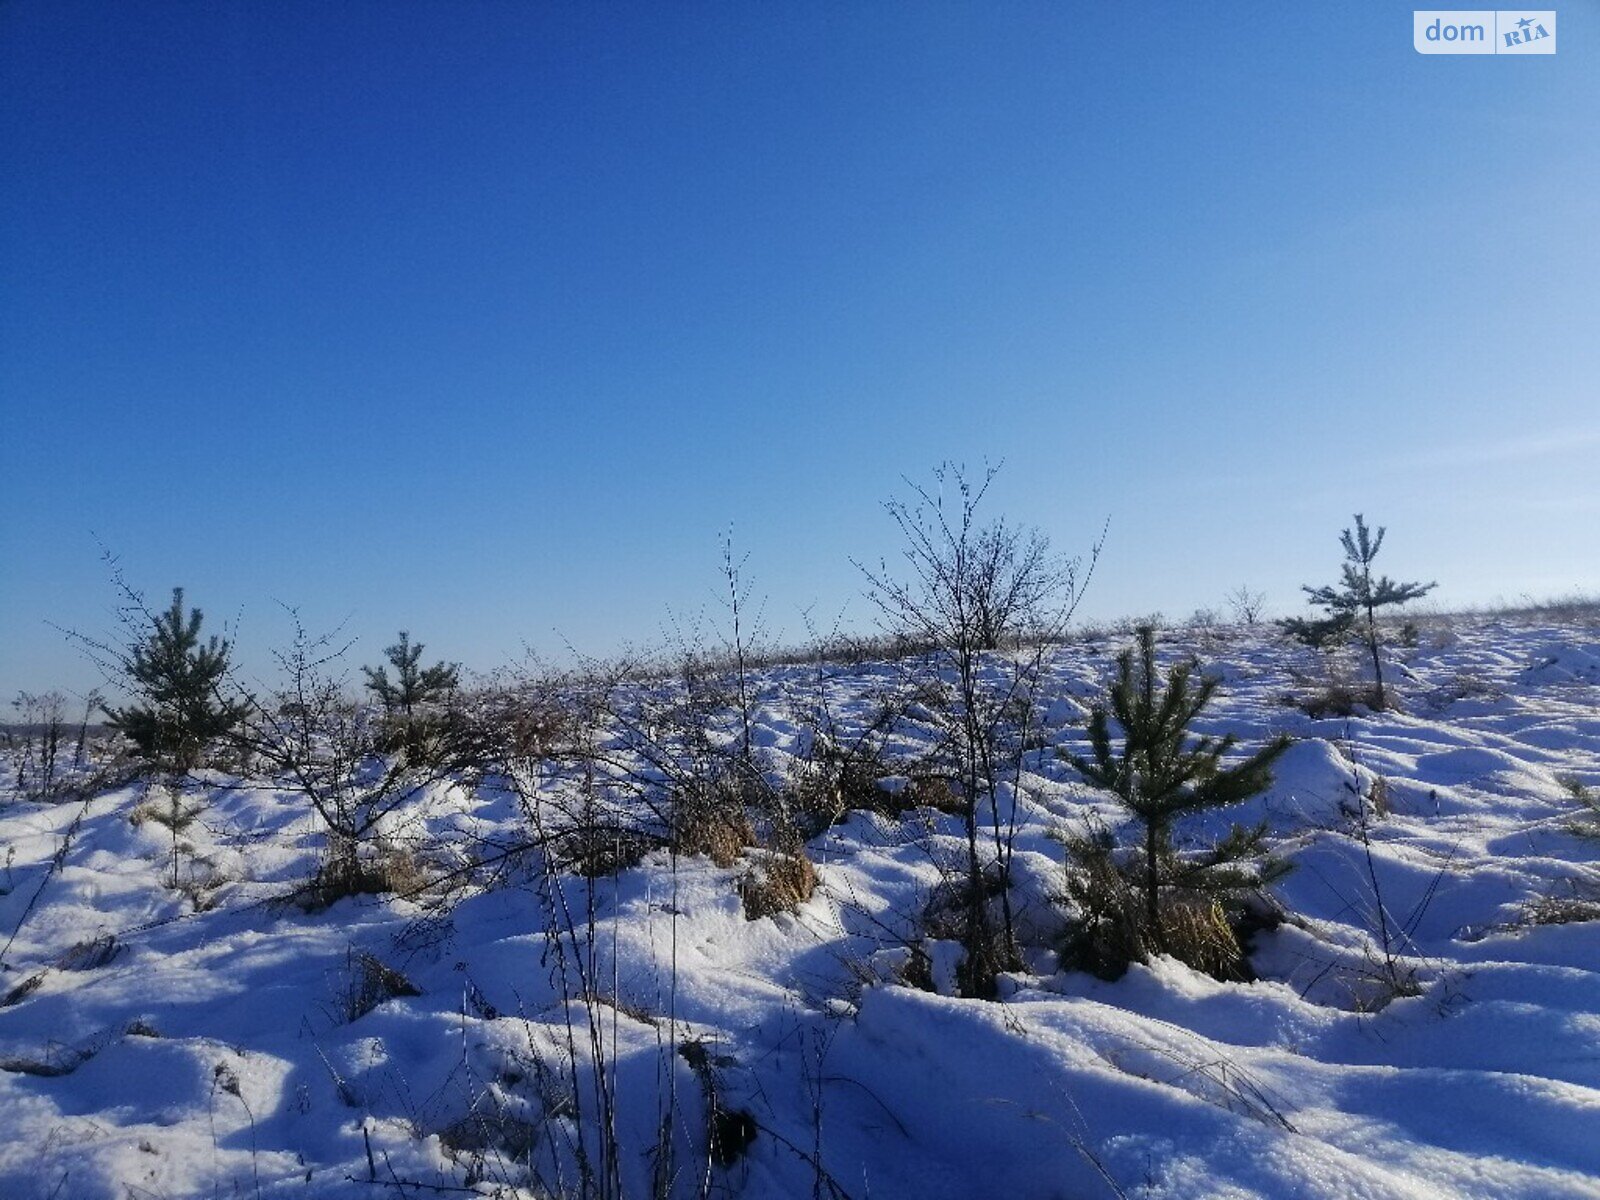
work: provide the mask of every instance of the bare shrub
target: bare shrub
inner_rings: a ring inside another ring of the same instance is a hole
[[[980,482],[969,481],[959,467],[948,464],[936,469],[933,489],[912,484],[910,498],[884,504],[902,537],[905,576],[894,574],[883,561],[874,569],[861,566],[870,598],[888,629],[931,648],[919,666],[922,681],[947,692],[942,704],[929,704],[920,716],[937,728],[961,809],[966,838],[962,989],[966,995],[993,997],[998,973],[1021,964],[1008,888],[1017,824],[1017,789],[1028,730],[1006,720],[1020,698],[1030,716],[1047,645],[1059,639],[1080,595],[1078,561],[1052,556],[1041,534],[1019,531],[1002,520],[983,526],[978,523],[982,502],[996,472],[988,469]],[[991,920],[988,895],[991,877],[1000,883],[999,921]],[[1019,652],[1004,656],[990,654],[1003,641]]]
[[[1208,607],[1199,607],[1184,622],[1185,627],[1194,637],[1195,645],[1208,652],[1214,652],[1221,643],[1223,623],[1222,616],[1216,609]]]
[[[332,635],[310,636],[291,609],[296,634],[289,648],[275,653],[283,677],[267,703],[250,701],[250,717],[238,739],[289,788],[303,795],[326,827],[327,840],[323,861],[307,895],[312,903],[322,907],[345,896],[388,889],[390,872],[376,840],[385,822],[403,805],[432,786],[446,783],[469,763],[447,740],[425,742],[420,737],[388,754],[389,732],[381,717],[347,697],[341,663],[348,644],[340,646]]]
[[[1023,529],[999,520],[983,528],[971,543],[971,565],[963,564],[961,571],[978,649],[988,651],[999,649],[1005,640],[1037,632],[1038,618],[1063,590],[1071,591],[1075,567],[1051,552],[1048,538],[1036,529]]]
[[[1148,628],[1158,631],[1170,628],[1170,622],[1164,613],[1159,610],[1142,615],[1121,618],[1112,624],[1111,632],[1120,637],[1136,636],[1141,629]]]
[[[809,715],[810,727],[806,753],[793,770],[790,786],[793,820],[798,841],[807,841],[854,810],[868,811],[891,817],[900,815],[907,807],[904,798],[882,784],[884,778],[896,772],[889,755],[889,740],[911,700],[902,694],[880,696],[868,721],[846,733],[828,708],[823,682],[819,677],[818,696]]]
[[[1241,585],[1228,594],[1227,601],[1230,612],[1236,624],[1252,627],[1258,624],[1265,609],[1266,593],[1252,590],[1246,586]]]
[[[18,793],[27,799],[38,800],[54,797],[59,784],[58,761],[65,728],[66,698],[59,691],[39,694],[20,692],[12,703],[20,722],[20,751],[15,758],[15,778]]]
[[[669,672],[648,677],[634,664],[621,664],[586,684],[581,702],[590,715],[579,723],[585,731],[570,759],[556,772],[574,784],[560,820],[567,825],[594,824],[612,809],[632,827],[666,845],[673,854],[706,855],[720,866],[730,866],[748,847],[791,837],[795,824],[788,790],[767,775],[758,752],[745,753],[739,704],[726,676],[718,673],[696,645],[681,644]],[[516,777],[528,780],[528,770],[519,767]],[[547,794],[541,802],[548,809],[553,801]]]

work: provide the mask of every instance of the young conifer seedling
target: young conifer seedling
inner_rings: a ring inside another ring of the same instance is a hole
[[[447,699],[459,685],[459,665],[442,662],[425,668],[419,664],[425,645],[411,642],[408,631],[400,631],[398,642],[385,649],[385,658],[395,669],[397,678],[391,681],[385,666],[362,668],[368,688],[383,705],[391,732],[391,745],[414,756],[427,754],[431,742],[440,731],[440,722],[429,714],[428,709]]]
[[[1117,676],[1106,699],[1092,710],[1089,728],[1091,754],[1068,758],[1085,780],[1112,793],[1138,826],[1138,844],[1120,854],[1108,835],[1068,843],[1076,867],[1069,889],[1081,908],[1076,940],[1081,965],[1109,977],[1153,953],[1170,953],[1214,973],[1238,976],[1243,960],[1226,918],[1242,896],[1280,877],[1288,868],[1265,853],[1266,826],[1234,827],[1224,839],[1196,853],[1183,854],[1174,843],[1174,824],[1185,816],[1233,806],[1271,786],[1271,767],[1291,743],[1281,735],[1240,761],[1224,765],[1237,739],[1195,735],[1189,728],[1210,702],[1219,681],[1195,675],[1192,663],[1178,663],[1162,678],[1157,668],[1154,631],[1146,625],[1138,630],[1138,644],[1118,657]]]
[[[178,775],[197,766],[208,746],[237,727],[247,708],[241,701],[224,697],[221,690],[227,673],[230,642],[214,636],[201,643],[202,611],[193,607],[185,618],[182,588],[173,589],[171,607],[161,614],[149,614],[150,628],[144,640],[129,647],[119,664],[137,701],[122,708],[105,708],[110,724],[129,738],[145,760]]]
[[[1340,585],[1303,586],[1311,604],[1328,614],[1322,619],[1289,618],[1281,623],[1286,633],[1316,648],[1325,648],[1356,627],[1371,659],[1374,673],[1373,707],[1380,710],[1387,707],[1381,660],[1381,636],[1376,617],[1378,609],[1420,598],[1436,587],[1436,583],[1397,582],[1385,576],[1373,577],[1372,564],[1380,550],[1387,530],[1379,526],[1374,535],[1359,513],[1354,516],[1355,528],[1343,530],[1341,540],[1345,554]]]

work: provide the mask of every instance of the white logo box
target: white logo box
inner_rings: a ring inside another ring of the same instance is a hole
[[[1414,10],[1414,48],[1421,54],[1552,54],[1556,52],[1556,10]]]

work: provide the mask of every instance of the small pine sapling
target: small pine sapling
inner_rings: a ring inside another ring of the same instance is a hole
[[[419,663],[425,644],[411,644],[408,631],[400,631],[398,642],[385,649],[385,657],[396,672],[396,679],[391,681],[386,666],[362,667],[369,689],[382,704],[394,734],[394,744],[414,756],[424,752],[437,729],[437,722],[428,720],[427,709],[447,698],[459,685],[459,665],[441,662],[424,669]]]
[[[167,808],[157,819],[171,831],[170,886],[179,887],[181,854],[186,847],[180,834],[204,807],[184,805],[181,778],[199,765],[214,742],[234,734],[247,712],[248,698],[224,696],[231,643],[214,635],[201,644],[202,612],[197,607],[184,614],[183,588],[173,588],[171,607],[160,615],[149,611],[135,592],[123,588],[129,602],[124,620],[131,634],[145,628],[142,639],[109,654],[136,701],[122,708],[105,707],[110,726],[124,734],[134,745],[139,756],[158,771],[171,775],[166,785]],[[145,807],[150,816],[160,814],[159,804],[148,802]],[[151,793],[160,790],[152,779]]]
[[[384,666],[362,668],[368,687],[382,702],[386,710],[411,717],[419,706],[442,698],[458,686],[459,665],[441,662],[425,669],[420,666],[420,658],[425,647],[423,643],[411,644],[408,631],[400,631],[398,642],[385,649],[385,657],[396,670],[397,679],[391,683]]]
[[[146,613],[151,626],[144,640],[129,647],[117,662],[138,702],[119,709],[105,708],[110,724],[128,737],[145,760],[178,774],[191,770],[199,763],[207,747],[236,728],[248,710],[245,702],[222,695],[231,643],[213,636],[201,644],[202,611],[193,607],[185,619],[182,588],[174,588],[171,607],[160,615]]]
[[[1291,618],[1280,623],[1287,633],[1310,646],[1326,649],[1356,627],[1372,661],[1374,673],[1373,706],[1381,710],[1387,706],[1380,651],[1382,641],[1376,618],[1376,610],[1420,598],[1436,587],[1436,583],[1396,582],[1385,576],[1374,577],[1371,566],[1382,546],[1386,529],[1380,526],[1374,534],[1367,526],[1361,513],[1354,516],[1355,528],[1342,531],[1341,540],[1345,554],[1340,585],[1303,586],[1311,605],[1323,609],[1327,615],[1320,619]]]
[[[1181,853],[1174,843],[1174,825],[1182,817],[1238,804],[1271,786],[1271,767],[1291,743],[1279,735],[1243,760],[1225,767],[1224,760],[1237,742],[1232,734],[1219,738],[1194,735],[1189,728],[1210,702],[1219,681],[1195,676],[1192,663],[1178,663],[1161,679],[1157,668],[1154,631],[1147,626],[1139,628],[1137,651],[1127,649],[1118,658],[1117,677],[1105,701],[1093,707],[1089,728],[1091,755],[1067,757],[1085,780],[1112,793],[1140,829],[1139,845],[1120,852],[1109,832],[1069,842],[1075,877],[1070,890],[1079,901],[1078,958],[1083,965],[1110,977],[1152,953],[1171,953],[1213,973],[1239,975],[1243,959],[1224,910],[1283,875],[1288,867],[1266,855],[1264,824],[1248,828],[1236,825],[1225,838],[1199,853]],[[1121,736],[1120,748],[1114,741],[1113,721]]]

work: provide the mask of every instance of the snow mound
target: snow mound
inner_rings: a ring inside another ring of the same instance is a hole
[[[1566,684],[1580,683],[1587,684],[1600,683],[1600,644],[1575,645],[1557,642],[1545,645],[1533,656],[1533,660],[1523,673],[1524,682],[1533,685]]]

